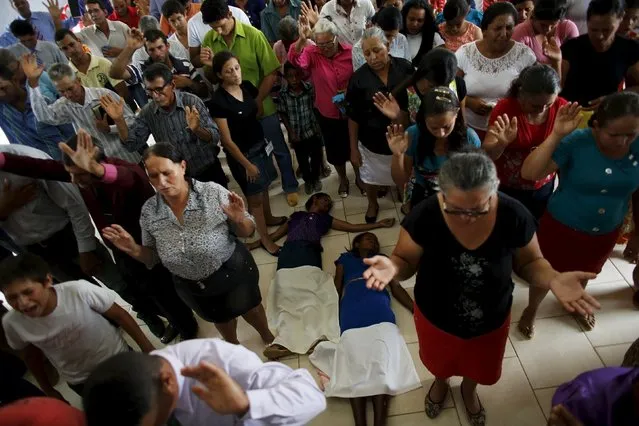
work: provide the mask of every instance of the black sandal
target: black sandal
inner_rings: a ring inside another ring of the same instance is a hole
[[[365,221],[367,224],[371,224],[376,223],[380,208],[378,205],[377,210],[374,216],[366,216],[365,214]]]

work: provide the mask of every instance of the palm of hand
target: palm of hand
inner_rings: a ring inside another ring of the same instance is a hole
[[[389,143],[389,147],[393,153],[400,155],[405,153],[408,148],[408,138],[403,134],[398,134],[396,135],[390,136],[388,141]]]

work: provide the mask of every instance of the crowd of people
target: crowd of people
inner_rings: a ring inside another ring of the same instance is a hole
[[[443,409],[453,376],[462,376],[461,395],[470,425],[485,425],[488,417],[475,388],[498,382],[510,326],[515,274],[529,285],[529,302],[516,326],[525,339],[534,339],[537,310],[549,291],[586,331],[595,328],[598,303],[586,290],[618,243],[627,243],[623,257],[635,264],[639,256],[639,93],[639,0],[228,0],[79,0],[66,5],[46,0],[46,12],[32,11],[29,0],[9,0],[18,16],[0,36],[0,126],[10,144],[0,146],[0,289],[8,306],[0,305],[0,425],[105,425],[306,424],[326,408],[326,396],[350,399],[355,426],[366,426],[366,400],[372,398],[375,426],[387,424],[389,397],[422,386],[390,305],[391,295],[413,314],[421,362],[436,377],[424,400],[426,417],[436,418]],[[639,345],[634,344],[621,367],[589,371],[556,390],[549,425],[635,425],[639,423]],[[378,220],[381,199],[393,192],[402,203],[403,218],[394,252],[383,256],[374,229],[393,227],[394,219]],[[350,249],[337,258],[334,277],[323,270],[321,238],[332,229],[357,234]],[[365,224],[350,223],[331,216],[332,197],[366,197]],[[277,270],[268,294],[262,294],[252,250],[260,247],[277,259]],[[242,316],[263,340],[266,363],[238,342],[237,322]],[[307,369],[292,369],[275,361],[290,354],[308,354],[320,377],[321,389]],[[304,206],[289,217],[274,215],[270,190],[276,180],[289,207]],[[57,383],[63,381],[82,398],[82,412],[64,404]],[[156,348],[118,300],[124,300],[166,348]],[[222,339],[198,339],[197,317],[215,325]],[[339,186],[334,194],[324,193],[322,181],[335,171]],[[414,301],[399,282],[416,275]],[[639,308],[639,268],[633,301]],[[22,378],[28,368],[38,386]],[[232,178],[241,193],[228,190]]]

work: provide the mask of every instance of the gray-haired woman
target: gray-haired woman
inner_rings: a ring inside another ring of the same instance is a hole
[[[591,312],[600,305],[581,287],[581,280],[594,278],[594,274],[579,272],[558,273],[542,256],[535,233],[535,220],[525,207],[514,199],[497,191],[499,182],[494,164],[484,152],[469,151],[453,155],[441,168],[439,174],[440,192],[416,206],[403,222],[398,242],[391,257],[377,256],[364,261],[371,267],[363,274],[370,288],[383,289],[392,279],[405,280],[417,272],[414,316],[421,360],[436,378],[426,397],[426,414],[432,418],[438,415],[445,401],[448,390],[448,379],[452,376],[462,376],[461,393],[471,425],[485,425],[485,412],[476,393],[476,384],[491,385],[499,380],[509,326],[513,287],[511,276],[513,270],[523,279],[532,285],[551,290],[567,311]]]

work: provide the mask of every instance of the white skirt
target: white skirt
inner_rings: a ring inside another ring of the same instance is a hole
[[[362,158],[362,165],[359,170],[361,179],[364,183],[371,185],[386,186],[394,186],[394,184],[391,173],[392,155],[384,155],[375,153],[367,149],[362,143],[358,141],[358,148]]]

